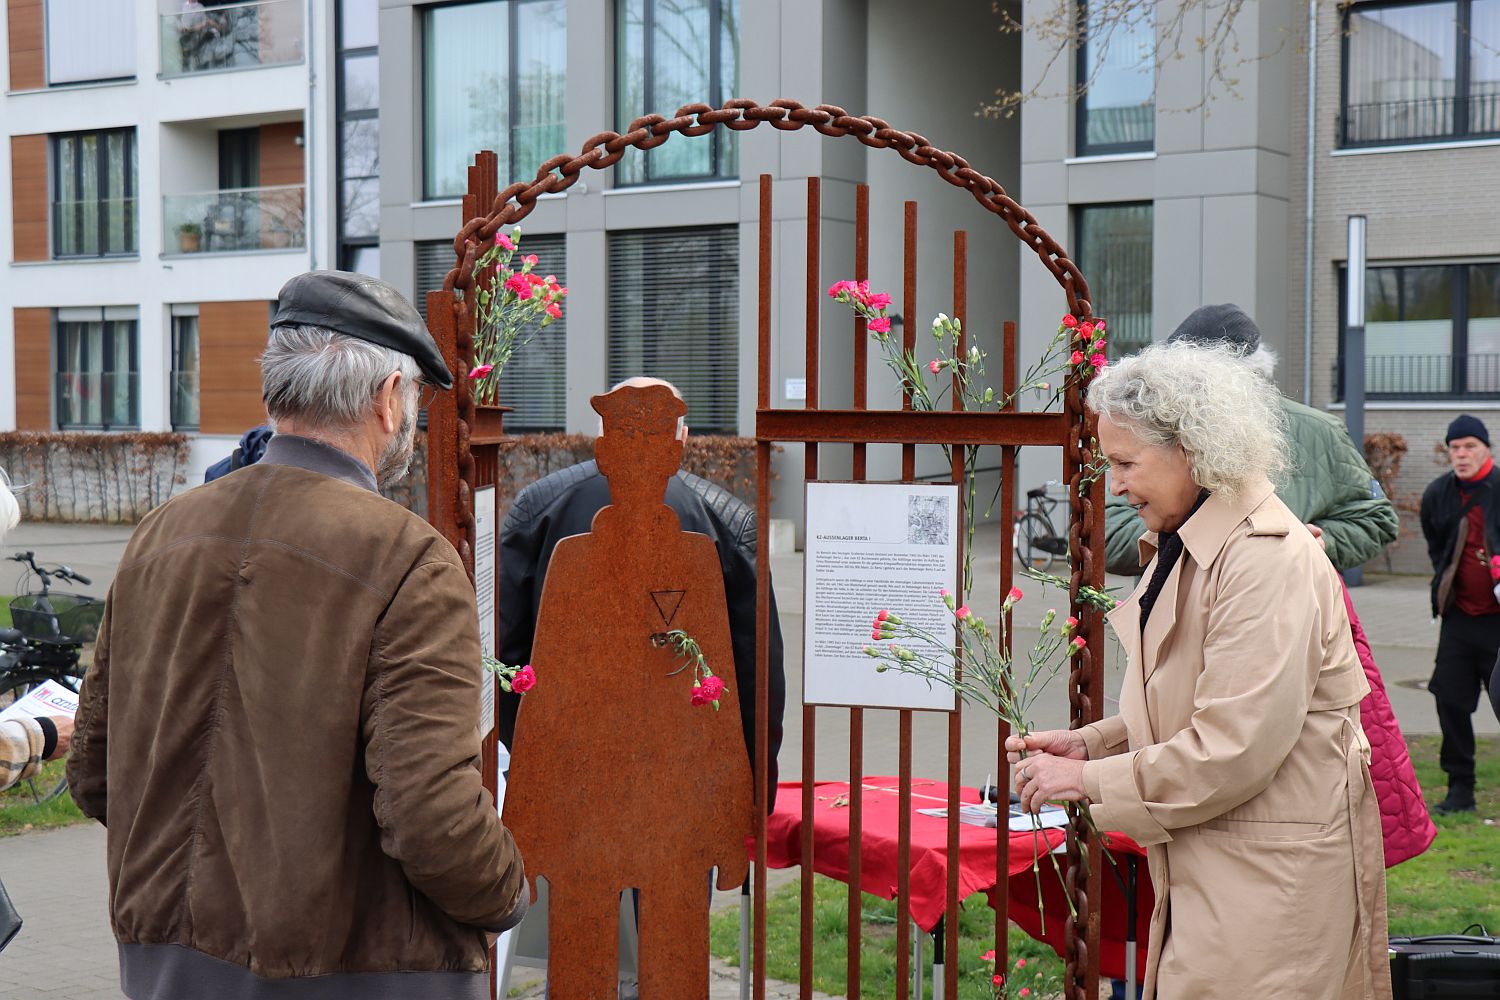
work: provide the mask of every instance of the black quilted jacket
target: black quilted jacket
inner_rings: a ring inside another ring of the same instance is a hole
[[[554,547],[564,538],[589,531],[595,514],[610,502],[607,482],[592,459],[551,474],[523,489],[511,507],[501,528],[500,599],[501,633],[499,659],[508,664],[529,663],[542,586]],[[680,470],[668,484],[665,503],[677,513],[683,530],[703,533],[716,542],[724,578],[744,735],[753,766],[755,760],[756,512],[732,494],[707,480]],[[786,693],[781,630],[773,593],[770,612],[769,703],[768,748],[770,805],[774,807]],[[519,696],[502,695],[500,740],[511,745]]]

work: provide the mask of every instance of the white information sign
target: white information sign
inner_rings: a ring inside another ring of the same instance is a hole
[[[941,588],[954,588],[957,574],[959,497],[957,484],[809,483],[806,492],[804,697],[806,703],[952,711],[956,704],[952,689],[894,669],[876,672],[877,661],[862,651],[871,642],[871,625],[879,610],[887,610],[947,641],[953,634],[953,618],[940,597]],[[942,657],[952,671],[952,657]]]
[[[17,700],[0,713],[0,721],[11,720],[22,717],[73,717],[78,709],[79,695],[56,681],[45,681]]]
[[[496,611],[497,579],[497,556],[496,489],[492,486],[475,490],[475,580],[481,649],[487,656],[497,656]],[[494,727],[497,680],[494,674],[486,670],[482,679],[481,724],[481,736],[486,736]]]

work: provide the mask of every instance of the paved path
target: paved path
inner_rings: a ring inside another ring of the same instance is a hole
[[[60,831],[0,838],[0,874],[27,922],[20,938],[0,956],[0,999],[92,1000],[118,997],[115,949],[105,918],[104,833],[99,827],[83,826]],[[1431,699],[1422,687],[1429,674],[1438,631],[1429,618],[1426,578],[1369,575],[1367,585],[1354,591],[1354,601],[1385,677],[1399,721],[1408,732],[1436,732]],[[43,563],[64,563],[95,579],[89,593],[104,595],[131,529],[123,526],[70,526],[22,524],[7,537],[4,552],[32,549]],[[801,687],[802,561],[801,553],[774,558],[773,571],[787,649],[788,686],[794,705]],[[817,711],[815,766],[820,778],[848,776],[848,711],[824,708]],[[917,713],[914,724],[914,773],[942,776],[947,766],[947,717],[934,713]],[[960,770],[966,783],[977,785],[996,768],[994,727],[971,713],[965,721]],[[866,712],[865,774],[895,774],[896,713]],[[988,617],[999,604],[997,534],[982,529],[976,542],[976,577],[983,582],[971,603]],[[1017,632],[1036,625],[1046,608],[1064,603],[1061,595],[1022,580],[1027,595],[1017,610]],[[794,708],[787,713],[781,768],[783,780],[797,780],[801,765],[802,713]],[[712,980],[714,1000],[738,998],[738,971],[716,963]],[[1065,723],[1066,700],[1060,687],[1049,692],[1037,715],[1043,725]],[[1117,691],[1124,660],[1112,642],[1106,661],[1106,691]],[[1500,724],[1483,709],[1475,717],[1477,732],[1500,733]],[[542,987],[534,980],[516,982],[525,997],[540,997]],[[794,996],[796,990],[772,985],[768,997]],[[1127,590],[1133,581],[1111,578],[1109,583]],[[0,593],[14,590],[0,573]]]

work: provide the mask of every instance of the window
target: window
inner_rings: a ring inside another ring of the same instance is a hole
[[[502,372],[499,391],[499,402],[514,409],[504,420],[506,431],[526,432],[562,431],[566,418],[566,355],[568,308],[565,300],[563,317],[538,332],[528,344],[516,351]],[[440,289],[454,261],[452,240],[417,243],[416,302],[425,320],[427,314],[426,292]],[[561,285],[567,285],[565,235],[525,233],[522,243],[523,252],[539,256],[539,273],[555,275]]]
[[[1500,0],[1453,0],[1444,3],[1362,4],[1345,8],[1342,140],[1344,146],[1438,141],[1500,134]]]
[[[1413,398],[1480,396],[1500,398],[1500,264],[1440,264],[1394,267],[1366,267],[1366,335],[1365,390],[1368,397]],[[1343,398],[1343,304],[1339,309],[1341,329],[1338,397]]]
[[[171,310],[171,423],[174,430],[197,430],[199,426],[199,319],[197,305],[172,305]]]
[[[52,136],[53,257],[71,257],[133,254],[138,253],[135,137],[134,128],[110,131]]]
[[[1153,150],[1154,146],[1155,20],[1155,4],[1117,6],[1096,2],[1093,6],[1080,2],[1081,38],[1076,61],[1078,89],[1076,150],[1079,156]]]
[[[682,105],[705,102],[717,108],[737,94],[739,58],[739,0],[617,0],[616,81],[618,130],[624,133],[632,120],[649,113],[671,115]],[[674,137],[649,153],[630,148],[616,166],[616,184],[625,185],[738,177],[737,147],[734,134],[719,127],[701,138]]]
[[[56,410],[59,428],[120,429],[138,426],[137,315],[135,307],[59,308],[56,317]]]
[[[135,4],[118,0],[46,0],[47,79],[50,85],[135,78]]]
[[[609,317],[607,370],[610,384],[635,376],[666,378],[678,388],[688,403],[687,423],[695,432],[734,434],[738,429],[739,234],[736,226],[615,232],[608,236]]]
[[[379,277],[379,76],[377,14],[376,0],[341,0],[338,7],[339,57],[338,61],[337,98],[339,126],[339,222],[340,268]]]
[[[519,179],[530,179],[545,160],[565,150],[564,79],[566,64],[566,7],[563,0],[498,0],[430,8],[424,12],[423,65],[424,96],[423,189],[425,199],[459,197],[467,190],[467,167],[475,151],[488,148],[498,153],[501,189]]]
[[[1076,250],[1075,260],[1088,283],[1094,313],[1107,321],[1107,351],[1111,360],[1134,353],[1152,342],[1153,206],[1149,203],[1079,207],[1075,217]]]

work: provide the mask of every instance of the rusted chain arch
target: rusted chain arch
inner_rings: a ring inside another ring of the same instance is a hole
[[[682,106],[671,119],[655,113],[633,120],[626,133],[600,132],[589,139],[576,156],[563,153],[544,162],[531,182],[515,182],[497,194],[488,215],[467,221],[454,238],[455,267],[444,277],[443,290],[452,294],[460,372],[456,380],[459,474],[457,522],[472,553],[474,526],[471,504],[474,469],[467,445],[475,406],[468,380],[461,375],[473,364],[471,304],[475,261],[502,227],[516,224],[531,213],[539,196],[563,191],[575,184],[585,168],[604,169],[617,163],[629,148],[647,150],[660,146],[675,134],[698,138],[721,126],[743,132],[765,123],[785,132],[809,126],[827,137],[853,136],[868,147],[895,150],[908,162],[934,170],[948,183],[967,190],[985,208],[1001,218],[1021,242],[1033,251],[1063,289],[1070,312],[1082,322],[1093,317],[1086,279],[1058,242],[997,181],[973,169],[963,156],[936,148],[918,133],[897,130],[880,118],[852,115],[836,105],[810,107],[782,98],[763,106],[747,99],[731,99],[718,110],[703,102]],[[1079,590],[1093,577],[1094,559],[1094,503],[1085,490],[1084,473],[1093,456],[1094,423],[1083,404],[1083,392],[1092,373],[1087,367],[1081,377],[1071,380],[1066,393],[1066,408],[1077,415],[1064,448],[1070,474],[1070,603],[1086,646],[1074,651],[1069,679],[1070,721],[1076,728],[1093,716],[1088,680],[1099,677],[1095,648],[1103,646],[1099,612],[1079,600]],[[1090,967],[1086,930],[1099,922],[1088,901],[1088,873],[1075,823],[1070,825],[1065,889],[1073,899],[1079,918],[1069,918],[1065,928],[1068,955],[1066,977],[1072,999],[1085,1000],[1085,971]],[[1074,347],[1087,347],[1075,336]],[[1078,935],[1080,921],[1086,934]]]

